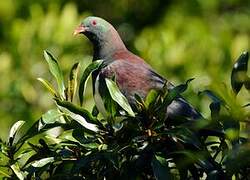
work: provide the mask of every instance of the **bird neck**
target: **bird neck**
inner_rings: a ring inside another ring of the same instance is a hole
[[[102,40],[98,40],[100,41],[93,42],[94,46],[94,53],[93,60],[106,59],[107,59],[114,54],[119,51],[125,51],[127,50],[126,47],[123,42],[118,33],[115,29],[111,29],[106,36],[107,37],[109,37]]]

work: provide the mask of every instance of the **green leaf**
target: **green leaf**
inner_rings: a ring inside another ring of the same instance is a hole
[[[61,118],[64,114],[61,112],[60,112],[56,109],[52,109],[46,112],[46,113],[42,115],[42,119],[44,123],[49,124],[55,123],[56,122],[60,122],[60,116]]]
[[[103,97],[102,97],[104,100],[104,105],[106,110],[108,114],[107,118],[108,116],[109,118],[107,119],[111,120],[113,120],[109,122],[111,122],[115,119],[114,118],[118,113],[118,109],[119,105],[115,102],[117,101],[114,101],[110,95],[111,94],[107,94]],[[111,124],[113,124],[112,122]]]
[[[244,173],[245,172],[247,172],[243,170],[249,168],[250,160],[250,155],[249,157],[250,152],[249,143],[245,143],[240,146],[233,146],[232,149],[228,150],[224,160],[222,161],[223,165],[225,165],[227,173],[232,175],[232,174],[240,172],[242,169]],[[250,177],[249,176],[245,176],[248,177]],[[245,174],[247,175],[247,173]]]
[[[85,134],[84,129],[74,129],[72,133],[72,136],[83,146],[87,148],[93,149],[97,149],[99,146],[100,145],[95,142],[97,141],[95,137],[89,137],[85,136]]]
[[[92,123],[94,120],[94,119],[90,113],[86,110],[78,107],[69,102],[65,101],[62,101],[56,100],[57,104],[61,107],[59,107],[65,114],[69,116],[74,120],[78,122],[80,124],[87,129],[92,130],[90,131],[98,132],[99,130],[96,124],[89,123],[86,119],[90,120]]]
[[[211,116],[213,120],[216,120],[219,116],[220,111],[221,107],[221,106],[220,102],[212,102],[209,106],[211,112]]]
[[[182,93],[188,88],[188,84],[193,80],[195,79],[193,78],[189,79],[188,79],[185,84],[181,84],[171,89],[169,89],[169,91],[164,99],[161,107],[165,108],[168,105]]]
[[[244,85],[247,90],[250,91],[250,78],[247,76],[244,82]]]
[[[203,94],[207,95],[212,101],[212,102],[209,106],[211,113],[212,120],[213,119],[217,119],[218,115],[219,117],[220,108],[221,110],[221,105],[225,106],[227,108],[225,101],[221,98],[216,95],[215,93],[210,90],[203,90],[205,91],[200,91],[198,94],[198,95]]]
[[[119,104],[130,116],[135,117],[135,115],[125,96],[121,93],[118,87],[115,82],[107,78],[105,78],[106,84],[110,94],[113,100]]]
[[[94,105],[94,106],[91,113],[93,115],[91,116],[97,117],[99,113],[99,111],[96,105]]]
[[[16,122],[11,128],[9,134],[9,142],[10,146],[12,146],[15,136],[19,130],[23,125],[25,122],[25,121],[20,120]]]
[[[155,127],[160,127],[162,126],[164,122],[164,118],[166,114],[166,107],[170,105],[173,101],[179,97],[180,97],[180,94],[184,92],[188,88],[188,84],[195,78],[193,78],[186,80],[185,84],[181,84],[175,87],[168,83],[164,85],[163,90],[164,91],[162,96],[163,98],[163,102],[158,105],[160,106],[156,107],[156,112],[158,112],[158,116],[160,117],[160,121],[157,123]]]
[[[185,144],[189,144],[199,149],[203,146],[202,145],[199,139],[195,133],[189,129],[185,127],[179,126],[181,127],[176,127],[169,130],[164,131],[157,133],[160,135],[168,135],[170,137],[174,138],[180,142],[184,143]]]
[[[5,170],[1,167],[0,172],[1,175],[6,178],[6,177],[8,178],[12,177],[8,174],[8,172],[9,171]],[[0,175],[0,177],[1,177],[1,176]]]
[[[217,102],[224,103],[224,102],[220,97],[210,90],[206,90],[198,92],[198,95],[204,94],[208,96],[213,102]]]
[[[195,133],[188,129],[189,128],[181,127],[177,127],[175,128],[174,128],[170,130],[169,131],[170,134],[174,137],[175,137],[182,142],[186,144],[189,144],[194,146],[199,149],[202,146],[199,140],[195,134]]]
[[[42,78],[37,78],[37,80],[41,82],[44,86],[45,87],[46,87],[49,92],[55,97],[58,97],[58,95],[56,91],[55,91],[53,87],[49,82]]]
[[[74,104],[67,101],[60,101],[59,99],[55,99],[56,103],[60,106],[63,107],[76,114],[78,114],[84,117],[88,122],[92,123],[96,123],[99,121],[94,117],[93,117],[91,113],[85,109],[75,105]]]
[[[162,157],[156,155],[154,156],[153,156],[152,160],[151,165],[153,169],[154,175],[157,180],[169,180],[173,179],[173,178],[170,172],[170,168],[168,167],[168,163],[166,159]]]
[[[64,83],[63,76],[62,72],[59,66],[57,61],[48,51],[44,51],[44,55],[45,59],[47,62],[49,66],[50,71],[52,74],[56,79],[58,87],[59,93],[62,98],[65,98],[65,87]]]
[[[11,168],[18,178],[20,180],[24,180],[25,179],[25,175],[20,169],[17,163],[14,164],[13,165],[12,163]]]
[[[135,93],[134,95],[135,99],[140,106],[145,106],[145,102],[144,101],[141,97],[140,95],[139,97],[139,95]]]
[[[205,154],[199,151],[198,152],[196,151],[181,150],[177,150],[173,152],[172,151],[171,156],[176,156],[181,157],[187,159],[182,161],[184,162],[180,165],[183,167],[190,167],[188,166],[192,163],[198,164],[197,165],[202,167],[205,170],[210,170],[214,168],[213,164],[205,157],[204,158]]]
[[[63,108],[63,111],[68,115],[74,120],[78,122],[80,124],[87,129],[88,129],[94,132],[98,132],[99,130],[96,124],[88,123],[85,119],[85,118],[78,114],[76,114],[72,112],[65,108]]]
[[[210,172],[207,174],[207,176],[206,180],[209,180],[220,179],[220,172],[218,170],[214,170]]]
[[[77,77],[79,69],[79,63],[77,63],[79,62],[75,63],[71,69],[69,78],[68,83],[68,89],[67,96],[71,102],[72,102],[76,92],[77,82]]]
[[[157,91],[153,89],[151,90],[150,91],[146,97],[145,101],[145,105],[148,109],[150,105],[155,102],[156,98],[157,98],[159,93]]]
[[[58,122],[51,124],[46,124],[41,121],[43,120],[39,120],[35,122],[27,131],[17,142],[17,146],[16,151],[18,151],[18,150],[24,143],[27,139],[31,138],[48,130],[56,127],[61,127],[66,128],[67,124],[63,123],[58,123]]]
[[[101,65],[103,61],[104,60],[97,60],[93,62],[84,70],[84,71],[80,81],[79,90],[79,94],[80,104],[82,107],[84,95],[87,82],[89,77],[91,73],[98,69]]]
[[[187,90],[189,83],[195,79],[193,78],[189,79],[184,83],[186,84],[181,84],[173,88],[173,89],[179,93],[180,94]]]
[[[231,75],[231,85],[233,90],[235,94],[239,94],[238,93],[241,89],[243,85],[247,78],[248,80],[249,78],[247,76],[248,63],[249,53],[247,52],[243,52],[237,60],[233,67]]]
[[[54,157],[47,157],[49,158],[44,158],[33,162],[31,165],[34,167],[39,168],[37,167],[42,167],[52,162],[54,162],[55,158],[54,160]]]

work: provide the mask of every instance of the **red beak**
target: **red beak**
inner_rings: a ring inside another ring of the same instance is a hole
[[[74,36],[79,34],[82,33],[86,32],[86,30],[87,28],[83,25],[82,24],[75,29],[73,34]]]

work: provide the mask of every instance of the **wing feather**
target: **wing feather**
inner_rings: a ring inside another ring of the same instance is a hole
[[[126,97],[131,105],[134,105],[136,102],[134,96],[136,94],[140,96],[144,99],[147,95],[151,89],[161,89],[164,85],[167,80],[158,74],[147,64],[142,61],[133,61],[125,59],[117,59],[109,64],[100,71],[100,76],[103,80],[106,77],[113,78],[111,77],[115,76],[117,84],[121,91]],[[184,98],[180,97],[172,102],[166,109],[167,117],[171,119],[181,117],[185,117],[193,119],[198,119],[202,117],[199,112],[194,109]],[[170,89],[175,86],[170,83],[168,83]],[[102,89],[99,90],[102,91]]]

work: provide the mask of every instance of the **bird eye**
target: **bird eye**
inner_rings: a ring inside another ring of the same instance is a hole
[[[93,27],[94,26],[97,24],[96,20],[93,20],[92,23]]]

